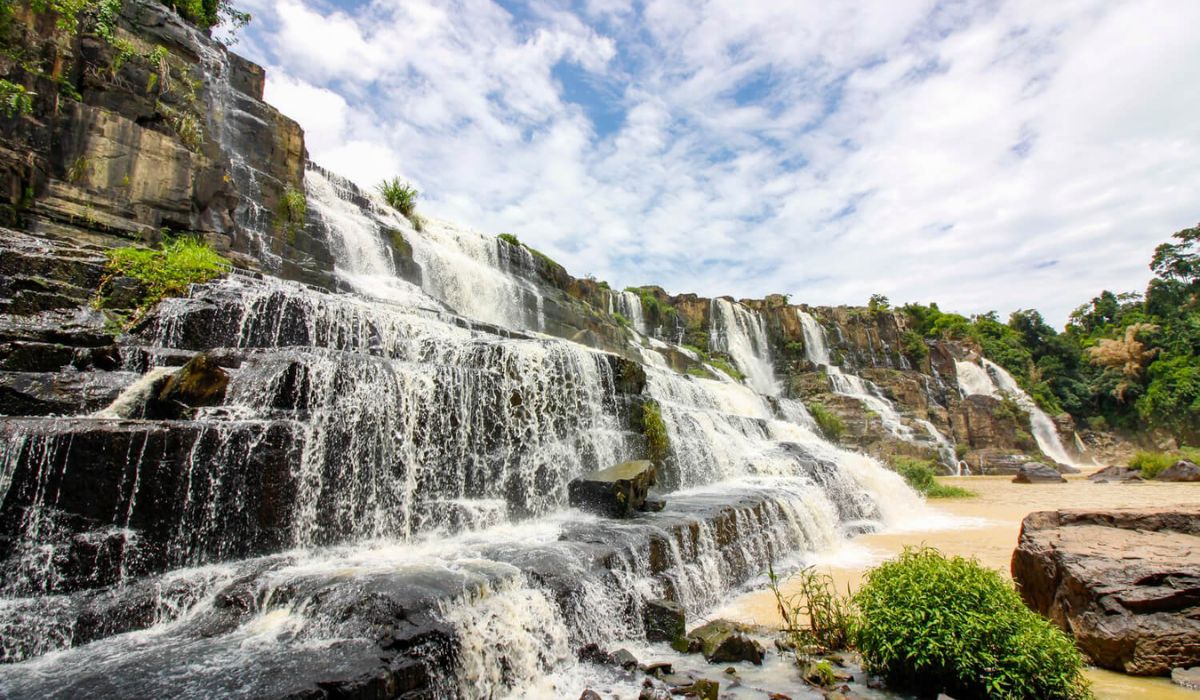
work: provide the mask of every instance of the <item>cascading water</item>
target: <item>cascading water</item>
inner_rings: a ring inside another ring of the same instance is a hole
[[[760,315],[739,303],[718,298],[711,301],[711,335],[710,346],[713,350],[728,353],[746,377],[747,383],[758,393],[769,396],[777,396],[781,391],[776,378],[764,322]]]
[[[1009,396],[1029,414],[1032,431],[1039,448],[1046,456],[1059,463],[1078,468],[1095,465],[1089,462],[1082,462],[1071,455],[1066,449],[1052,420],[1020,386],[1004,368],[985,358],[980,358],[980,364],[957,360],[956,367],[960,389],[963,395]]]
[[[824,328],[811,314],[801,310],[797,310],[805,341],[806,357],[813,365],[824,368],[834,392],[851,397],[861,402],[878,416],[885,429],[897,438],[910,442],[918,442],[913,429],[904,423],[894,404],[884,396],[878,386],[856,375],[848,373],[832,363]],[[931,423],[923,418],[914,422],[920,425],[934,444],[942,461],[948,465],[958,465],[953,444]]]
[[[609,298],[610,305],[609,314],[619,313],[629,322],[632,329],[637,332],[644,335],[649,334],[644,318],[644,312],[640,296],[630,291],[622,291],[620,292],[612,292]]]
[[[337,258],[336,276],[356,294],[333,294],[278,280],[233,276],[162,303],[138,332],[128,368],[152,373],[124,393],[106,414],[54,421],[12,419],[0,425],[0,490],[20,526],[8,546],[0,587],[0,655],[10,664],[0,676],[0,695],[290,695],[316,676],[418,673],[399,660],[429,659],[422,676],[388,676],[390,683],[419,683],[439,696],[521,696],[551,669],[570,667],[579,644],[645,639],[639,611],[651,597],[683,602],[694,619],[773,559],[829,546],[866,523],[897,523],[922,509],[901,479],[870,458],[835,447],[820,438],[802,402],[779,398],[763,319],[738,303],[714,301],[713,348],[728,353],[748,377],[747,383],[688,377],[669,370],[658,351],[681,351],[646,338],[645,392],[618,383],[620,357],[524,332],[544,329],[543,301],[528,250],[434,221],[422,232],[353,185],[312,165],[305,179],[313,225],[324,231]],[[626,521],[604,520],[566,508],[566,483],[585,472],[642,455],[633,408],[647,397],[659,403],[672,448],[664,472],[667,508]],[[223,359],[230,378],[224,402],[185,421],[128,420],[168,370],[201,349]],[[419,285],[398,278],[395,234],[419,265]],[[620,295],[636,324],[641,299]]]

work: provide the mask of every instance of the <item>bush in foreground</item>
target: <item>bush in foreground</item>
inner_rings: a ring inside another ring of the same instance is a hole
[[[941,484],[935,478],[935,473],[931,462],[910,457],[896,456],[891,459],[892,468],[903,477],[912,488],[928,498],[950,498],[973,497],[975,493],[963,488]]]
[[[1092,697],[1082,673],[1083,659],[1070,638],[1046,620],[1026,608],[1009,582],[996,572],[982,567],[978,562],[958,557],[945,557],[935,549],[906,549],[899,558],[871,570],[854,600],[859,613],[853,638],[869,669],[884,676],[891,688],[932,696],[943,692],[961,700],[972,698],[1035,698],[1072,700]]]
[[[1174,452],[1153,452],[1143,451],[1139,452],[1130,460],[1128,465],[1130,469],[1138,470],[1144,479],[1154,479],[1163,471],[1181,459],[1196,462],[1200,461],[1200,449],[1192,447],[1185,446]]]

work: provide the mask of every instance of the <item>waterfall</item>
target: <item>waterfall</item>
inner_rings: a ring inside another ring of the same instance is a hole
[[[712,300],[711,311],[711,337],[710,346],[713,350],[728,353],[745,376],[748,384],[761,395],[776,396],[781,392],[776,378],[764,322],[760,315],[739,303],[719,298]]]
[[[893,403],[885,397],[877,385],[853,374],[848,373],[832,363],[824,328],[812,315],[797,309],[797,315],[801,323],[805,344],[806,357],[813,365],[824,368],[835,393],[851,397],[861,402],[871,411],[878,415],[885,429],[895,437],[908,442],[918,442],[913,429],[904,423],[900,414]],[[934,444],[942,461],[948,465],[956,465],[958,461],[952,444],[932,423],[924,419],[916,419]]]
[[[646,335],[650,332],[646,326],[641,298],[638,294],[628,291],[611,292],[610,299],[610,313],[619,313],[630,323],[630,327],[638,333]]]
[[[1052,420],[1020,386],[1003,367],[985,358],[980,358],[981,366],[971,362],[957,361],[956,366],[960,389],[963,395],[1009,396],[1029,414],[1032,431],[1040,450],[1048,457],[1056,462],[1074,467],[1094,465],[1081,462],[1067,452]]]

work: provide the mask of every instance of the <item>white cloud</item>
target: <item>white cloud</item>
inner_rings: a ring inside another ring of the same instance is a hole
[[[515,14],[486,0],[377,0],[349,12],[331,10],[313,0],[254,0],[255,24],[240,48],[268,65],[268,98],[306,127],[313,159],[366,185],[396,172],[410,178],[426,193],[423,210],[492,231],[516,231],[579,274],[591,272],[618,284],[659,283],[673,291],[752,296],[783,290],[808,303],[861,303],[872,291],[969,312],[1039,307],[1060,323],[1068,310],[1104,288],[1140,289],[1152,247],[1172,232],[1200,220],[1193,183],[1200,181],[1200,46],[1190,34],[1200,19],[1200,4],[1177,0],[1130,2],[1095,0],[976,2],[712,2],[588,0],[577,15],[558,3],[533,1]],[[587,74],[583,85],[563,85],[553,71],[564,62]],[[612,134],[594,115],[615,110],[624,115]]]

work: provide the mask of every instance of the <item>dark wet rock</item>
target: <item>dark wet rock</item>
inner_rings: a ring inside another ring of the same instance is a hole
[[[642,671],[648,675],[659,676],[670,675],[673,671],[673,666],[671,662],[659,662],[644,664],[640,667]]]
[[[157,419],[177,419],[191,417],[196,408],[219,405],[224,399],[229,380],[229,374],[218,365],[214,359],[204,353],[200,353],[167,379],[155,398],[147,408],[147,417]]]
[[[570,482],[568,488],[570,505],[596,513],[619,518],[629,517],[645,503],[649,488],[657,483],[656,470],[650,461],[641,460],[627,462],[587,474]]]
[[[1094,473],[1087,477],[1089,481],[1098,483],[1119,482],[1141,482],[1142,478],[1139,471],[1120,466],[1108,466]]]
[[[606,652],[595,643],[590,643],[579,648],[576,652],[577,658],[582,661],[598,664],[605,664],[609,662],[609,654]]]
[[[709,679],[698,679],[689,686],[680,687],[673,689],[673,695],[677,692],[687,697],[694,697],[700,700],[718,700],[719,695],[720,683],[717,681]]]
[[[645,512],[659,512],[665,509],[666,505],[666,501],[662,499],[647,498],[640,509]]]
[[[580,696],[579,700],[602,700],[602,697],[597,693],[589,688],[584,690]]]
[[[1200,467],[1190,461],[1180,460],[1157,475],[1154,480],[1169,482],[1200,482]]]
[[[688,636],[690,649],[701,652],[709,663],[726,663],[747,661],[756,665],[761,665],[766,652],[761,645],[746,634],[748,628],[737,623],[725,620],[714,620],[692,631]]]
[[[638,666],[638,662],[636,658],[632,653],[625,649],[620,649],[609,655],[609,662],[614,665],[622,668],[626,670],[635,670]]]
[[[99,410],[111,403],[136,376],[129,373],[64,371],[60,372],[0,372],[0,415],[17,416],[81,415]]]
[[[1053,483],[1065,483],[1066,479],[1055,469],[1044,464],[1035,462],[1030,462],[1021,466],[1017,474],[1012,481],[1015,483],[1030,484]]]
[[[684,637],[686,633],[686,617],[684,607],[676,602],[664,599],[656,599],[647,602],[644,611],[644,622],[646,634],[648,641],[673,642]]]
[[[1200,666],[1189,668],[1176,668],[1171,670],[1171,681],[1176,685],[1193,690],[1200,690]]]
[[[1063,510],[1032,513],[1025,518],[1011,570],[1026,604],[1073,635],[1080,649],[1098,666],[1137,675],[1167,675],[1173,668],[1200,665],[1200,509],[1181,507],[1158,510]]]

